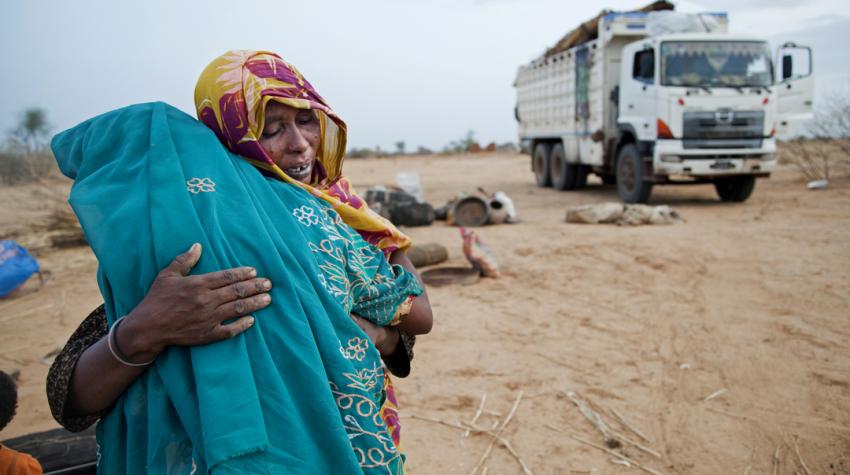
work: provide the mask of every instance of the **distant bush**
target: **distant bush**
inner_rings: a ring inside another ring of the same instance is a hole
[[[37,108],[31,108],[22,112],[18,126],[9,133],[5,142],[0,150],[0,182],[7,184],[25,183],[43,178],[58,171],[53,155],[50,151],[48,142],[49,130],[45,111]]]
[[[48,176],[57,174],[58,170],[53,155],[49,152],[45,150],[38,151],[27,154],[7,149],[0,152],[0,182],[9,185],[31,182]]]
[[[808,127],[809,138],[790,141],[780,144],[779,162],[792,164],[804,178],[811,180],[828,179],[839,175],[850,176],[850,95],[834,93],[826,98],[822,106],[816,111],[814,119]]]

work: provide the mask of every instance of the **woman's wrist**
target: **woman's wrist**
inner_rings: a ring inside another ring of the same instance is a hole
[[[394,327],[389,326],[385,327],[381,327],[381,339],[375,344],[382,356],[387,356],[393,353],[398,346],[400,338],[399,331]]]
[[[167,343],[162,342],[150,329],[145,327],[143,318],[131,312],[120,324],[115,335],[116,341],[122,353],[133,362],[142,362],[154,360],[164,349]]]

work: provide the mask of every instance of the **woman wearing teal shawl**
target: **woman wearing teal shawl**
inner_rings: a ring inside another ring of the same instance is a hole
[[[226,151],[208,128],[165,104],[146,104],[108,113],[57,136],[53,145],[63,172],[76,180],[70,200],[101,263],[99,278],[110,324],[134,307],[147,291],[158,270],[189,243],[200,240],[206,250],[195,271],[206,272],[248,263],[275,282],[273,306],[257,313],[257,324],[244,335],[209,346],[168,349],[122,396],[99,426],[102,473],[167,473],[197,470],[225,473],[401,473],[404,462],[380,414],[386,381],[377,352],[349,316],[352,312],[378,325],[387,325],[421,288],[409,272],[388,264],[383,255],[344,223],[329,200],[319,199],[297,186],[264,176],[244,160]],[[128,249],[136,254],[127,260]]]

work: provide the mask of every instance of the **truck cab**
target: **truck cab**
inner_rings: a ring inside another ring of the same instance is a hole
[[[767,41],[756,38],[714,33],[688,33],[648,37],[626,45],[622,53],[617,110],[618,139],[615,166],[619,192],[625,201],[645,202],[654,184],[714,182],[721,199],[728,201],[744,201],[752,194],[756,177],[768,177],[776,166],[776,138],[798,135],[805,121],[811,117],[813,86],[810,48],[789,43],[782,46],[777,68]]]

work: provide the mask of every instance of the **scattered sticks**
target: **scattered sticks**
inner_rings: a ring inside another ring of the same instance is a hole
[[[488,430],[470,426],[466,426],[446,421],[419,415],[415,414],[410,414],[407,416],[413,419],[417,419],[436,423],[444,425],[453,428],[469,432],[484,433],[489,432]]]
[[[775,450],[772,460],[773,466],[773,470],[772,475],[777,475],[778,473],[780,462],[780,456],[779,458],[780,449],[781,445],[778,445]]]
[[[509,441],[498,435],[491,434],[499,440],[502,444],[511,454],[520,465],[525,475],[533,475],[533,473],[530,469],[521,458],[509,442]]]
[[[472,419],[469,424],[470,426],[474,426],[481,415],[485,404],[487,396],[485,392],[482,396],[477,409]],[[462,437],[467,438],[470,433],[470,429],[467,429]]]
[[[642,445],[639,443],[634,441],[627,438],[623,435],[617,432],[613,432],[614,438],[620,441],[620,442],[624,442],[642,451],[659,459],[662,458],[661,454],[656,451],[652,449]]]
[[[464,437],[468,437],[469,433],[491,435],[491,442],[469,475],[474,475],[480,471],[480,475],[485,475],[489,468],[486,463],[496,443],[500,443],[518,463],[525,475],[534,475],[531,470],[508,440],[501,435],[516,413],[516,412],[524,393],[520,390],[508,414],[502,421],[496,421],[489,430],[476,425],[481,415],[485,413],[484,406],[486,402],[486,394],[482,396],[481,400],[470,423],[461,421],[457,423],[410,413],[408,417],[439,424],[456,429],[464,431]]]
[[[637,429],[631,425],[624,419],[622,415],[612,408],[608,408],[608,410],[619,423],[624,427],[639,437],[643,440],[648,443],[653,443],[650,439]]]
[[[798,445],[797,440],[797,436],[794,436],[793,440],[794,448],[795,452],[802,467],[807,475],[812,475],[811,471],[809,470],[804,461],[801,455]]]
[[[491,442],[478,462],[473,468],[469,475],[473,475],[478,472],[479,468],[485,463],[505,428],[510,422],[516,412],[523,395],[523,391],[520,391],[517,396],[508,414],[500,425],[495,430],[491,435],[493,435]],[[527,468],[524,463],[520,463],[524,470]],[[526,475],[531,475],[529,471]]]
[[[653,475],[663,475],[662,473],[652,468],[645,466],[634,460],[620,453],[589,441],[580,437],[574,432],[570,431],[568,434],[575,440],[589,446],[605,452],[642,470]]]
[[[603,436],[607,445],[617,447],[616,439],[612,434],[611,430],[606,423],[602,420],[601,416],[590,408],[587,403],[578,398],[575,392],[571,391],[563,391],[563,394],[573,402],[578,408],[580,412]]]

